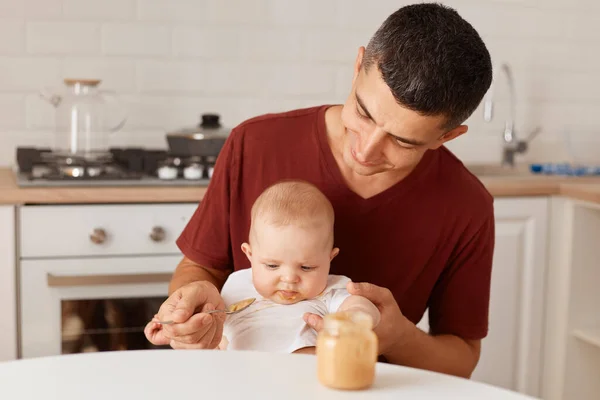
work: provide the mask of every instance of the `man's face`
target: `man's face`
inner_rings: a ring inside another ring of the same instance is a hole
[[[332,249],[330,244],[330,230],[326,228],[324,223],[322,227],[311,229],[305,229],[292,225],[280,227],[259,220],[255,222],[252,246],[246,243],[241,246],[251,263],[253,282],[258,293],[263,297],[281,304],[291,304],[318,296],[326,287],[330,266],[331,259],[337,254],[338,249]]]
[[[426,151],[438,148],[444,143],[466,132],[467,127],[462,125],[450,131],[444,130],[445,116],[424,116],[397,103],[375,63],[366,71],[361,66],[364,48],[361,48],[355,66],[355,71],[351,93],[343,107],[341,116],[345,131],[342,146],[343,159],[347,166],[358,175],[369,176],[383,172],[411,170],[419,162]]]

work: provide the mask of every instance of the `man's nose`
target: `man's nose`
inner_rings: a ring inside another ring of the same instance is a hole
[[[381,153],[384,142],[387,136],[385,132],[379,127],[375,127],[374,129],[368,132],[364,132],[360,134],[360,145],[357,151],[357,155],[360,161],[370,161],[378,158],[379,154]]]

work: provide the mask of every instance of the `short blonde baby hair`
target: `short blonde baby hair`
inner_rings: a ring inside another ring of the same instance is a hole
[[[279,181],[268,187],[256,200],[251,210],[251,234],[256,220],[259,219],[270,224],[281,226],[292,224],[305,228],[317,227],[326,224],[331,230],[331,241],[333,245],[333,235],[334,213],[333,206],[326,196],[314,185],[304,181],[296,180]]]

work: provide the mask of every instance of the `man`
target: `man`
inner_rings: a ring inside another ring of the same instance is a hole
[[[170,295],[158,312],[159,319],[174,319],[178,324],[161,326],[150,323],[145,334],[154,343],[168,344],[177,349],[217,347],[221,337],[224,315],[201,312],[225,306],[218,292],[231,271],[250,267],[240,247],[248,236],[251,205],[264,188],[281,179],[304,179],[317,185],[330,199],[336,212],[335,239],[341,253],[332,261],[331,273],[347,275],[356,283],[348,286],[350,293],[367,297],[380,308],[381,321],[376,330],[380,343],[380,354],[385,361],[469,378],[479,359],[481,339],[487,335],[489,294],[494,237],[493,199],[477,179],[442,145],[468,131],[463,123],[477,107],[491,83],[492,70],[489,53],[476,31],[451,8],[436,4],[421,4],[403,7],[386,19],[365,48],[361,47],[356,58],[351,92],[345,104],[319,107],[257,117],[236,126],[222,151],[205,196],[177,243],[185,256],[177,268],[170,284]],[[428,307],[431,332],[425,333],[415,326]],[[316,315],[305,315],[306,322],[318,331],[323,323]]]

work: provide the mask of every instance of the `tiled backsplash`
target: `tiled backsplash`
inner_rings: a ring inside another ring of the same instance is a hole
[[[0,166],[14,163],[14,148],[18,145],[48,145],[51,141],[54,110],[37,96],[37,89],[60,86],[64,77],[102,78],[102,87],[120,92],[129,112],[129,118],[124,130],[114,135],[114,145],[167,146],[163,134],[169,130],[195,124],[202,112],[219,112],[228,127],[257,114],[345,100],[349,88],[353,64],[358,47],[365,44],[378,26],[392,11],[411,1],[314,0],[0,0]],[[543,129],[526,156],[530,159],[554,159],[563,148],[564,132],[570,132],[577,138],[595,138],[600,115],[596,108],[600,101],[600,53],[595,50],[600,39],[600,3],[593,0],[456,0],[443,2],[454,7],[479,30],[489,47],[495,66],[507,61],[513,68],[517,98],[517,134],[524,135],[539,124]],[[466,161],[498,161],[507,96],[504,81],[500,76],[495,91],[500,101],[494,122],[485,124],[480,109],[468,122],[471,128],[468,134],[452,143],[451,148]]]

